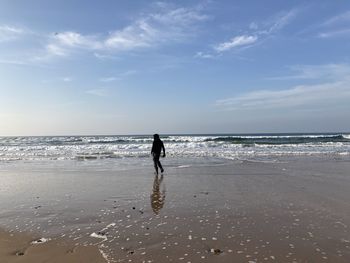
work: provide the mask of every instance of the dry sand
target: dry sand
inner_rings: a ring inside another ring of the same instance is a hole
[[[52,167],[8,170],[0,177],[2,181],[0,225],[11,230],[24,231],[30,234],[17,234],[9,237],[9,232],[0,232],[0,262],[104,262],[100,252],[106,253],[108,262],[216,262],[220,263],[243,262],[321,262],[350,263],[350,162],[341,160],[301,158],[272,163],[245,162],[221,162],[192,166],[175,165],[168,168],[164,177],[152,175],[152,168],[121,171],[114,170],[112,165],[99,170],[86,164],[60,169]],[[54,241],[41,244],[31,245],[34,236],[53,237]],[[22,185],[21,178],[25,175],[27,179]],[[16,255],[17,251],[25,253],[21,256]]]

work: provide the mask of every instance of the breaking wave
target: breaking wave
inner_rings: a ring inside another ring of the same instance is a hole
[[[168,156],[191,157],[211,157],[231,159],[250,158],[258,158],[262,156],[312,155],[319,154],[333,154],[339,156],[346,156],[350,155],[350,134],[247,134],[217,135],[173,135],[161,136],[166,148]],[[141,135],[139,136],[63,136],[29,137],[0,137],[0,161],[39,160],[89,160],[119,158],[144,158],[149,157],[153,139],[152,136]]]

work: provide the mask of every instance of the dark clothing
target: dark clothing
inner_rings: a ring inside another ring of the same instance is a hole
[[[153,155],[154,167],[155,168],[157,175],[158,173],[158,166],[160,169],[162,173],[164,170],[159,160],[161,153],[162,149],[163,151],[163,158],[165,155],[165,150],[163,142],[159,139],[155,139],[153,142],[151,153]]]
[[[155,140],[154,139],[152,148],[151,153],[154,154],[152,153],[159,155],[161,154],[161,150],[163,149],[163,153],[165,153],[165,150],[163,142],[160,140]]]
[[[161,170],[161,172],[163,172],[163,168],[159,160],[160,158],[160,154],[155,154],[154,152],[153,156],[154,166],[157,173],[158,173],[158,166]]]

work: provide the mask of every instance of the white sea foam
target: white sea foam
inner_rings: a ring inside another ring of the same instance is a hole
[[[40,244],[45,243],[51,240],[50,238],[42,238],[35,240],[30,243],[32,244]]]
[[[107,236],[105,235],[100,234],[93,232],[94,233],[90,234],[90,237],[99,238],[100,239],[107,240]]]
[[[262,156],[307,155],[327,154],[340,155],[350,152],[350,134],[316,134],[312,135],[288,134],[280,135],[230,135],[220,136],[216,135],[210,136],[164,136],[163,140],[169,157],[210,157],[230,159],[237,159],[258,158]],[[41,160],[84,160],[82,161],[116,158],[149,158],[153,139],[152,136],[64,136],[62,137],[4,137],[0,138],[0,161]]]
[[[106,226],[106,227],[101,230],[102,231],[100,232],[105,231],[112,227],[116,226],[116,223],[110,223],[110,224]]]
[[[104,252],[102,248],[104,247],[102,245],[98,248],[101,255],[105,260],[107,263],[110,263],[111,261],[108,254]]]
[[[192,166],[189,165],[181,165],[176,168],[188,168]]]

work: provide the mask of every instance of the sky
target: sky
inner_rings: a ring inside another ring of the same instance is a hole
[[[41,135],[102,135],[113,134],[240,133],[321,132],[350,132],[350,1],[329,1],[231,0],[171,1],[111,0],[97,1],[75,0],[0,0],[0,136]]]

